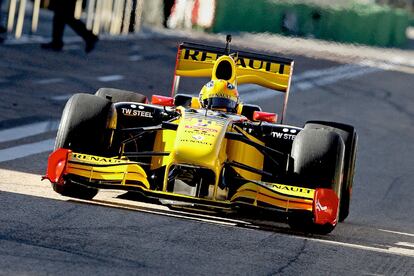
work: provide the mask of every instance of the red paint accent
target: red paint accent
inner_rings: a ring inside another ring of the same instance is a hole
[[[164,106],[174,106],[174,98],[165,96],[156,95],[152,95],[152,104]]]
[[[47,179],[53,183],[56,183],[61,184],[63,181],[62,175],[63,176],[65,171],[69,153],[71,153],[71,150],[60,148],[50,154],[48,159],[48,163],[46,175],[45,174],[44,179]]]
[[[258,111],[254,111],[253,116],[253,120],[269,122],[270,123],[275,123],[277,120],[277,114],[273,113]]]
[[[324,189],[316,189],[315,192],[313,206],[314,220],[315,224],[323,225],[326,224],[330,224],[334,226],[337,224],[337,218],[339,206],[339,199],[334,190],[330,189]]]

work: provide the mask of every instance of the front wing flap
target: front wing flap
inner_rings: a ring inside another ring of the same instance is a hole
[[[150,189],[150,187],[145,170],[135,162],[114,158],[103,157],[72,152],[71,150],[63,149],[62,148],[55,151],[49,156],[47,172],[45,178],[56,184],[63,185],[65,175],[74,175],[82,178],[88,182],[96,184],[101,184],[142,186],[143,188]]]
[[[67,175],[73,176],[77,179],[82,179],[82,183],[99,188],[117,188],[121,189],[136,188],[152,197],[175,199],[182,201],[191,202],[206,206],[230,207],[240,204],[246,204],[255,207],[269,208],[284,212],[307,212],[313,214],[315,224],[326,224],[337,225],[339,198],[332,189],[311,189],[302,187],[251,180],[246,182],[237,189],[230,199],[224,200],[200,198],[151,189],[145,170],[136,162],[122,159],[105,157],[76,153],[66,149],[58,149],[49,156],[47,172],[43,178],[59,185],[64,185],[64,180]]]

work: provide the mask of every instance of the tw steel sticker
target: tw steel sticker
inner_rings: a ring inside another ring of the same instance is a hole
[[[139,110],[124,108],[122,108],[122,113],[127,116],[143,117],[152,118],[153,118],[152,113],[148,111]]]
[[[275,138],[283,139],[287,140],[291,140],[293,141],[296,137],[296,135],[294,134],[283,133],[277,132],[271,132],[271,136]]]

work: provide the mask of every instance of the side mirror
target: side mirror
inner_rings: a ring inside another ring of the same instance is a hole
[[[155,105],[168,106],[174,106],[174,98],[165,96],[157,95],[152,95],[151,103]]]
[[[263,121],[271,123],[276,123],[277,121],[277,114],[273,113],[258,111],[254,111],[253,116],[253,120],[258,121]]]

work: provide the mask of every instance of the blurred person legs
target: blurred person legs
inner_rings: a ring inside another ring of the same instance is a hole
[[[53,22],[52,39],[50,43],[43,44],[41,45],[43,49],[48,49],[56,51],[62,50],[64,44],[63,39],[65,25],[69,25],[77,34],[83,38],[86,44],[85,49],[87,53],[93,50],[97,41],[98,41],[98,37],[88,30],[83,22],[79,20],[74,17],[74,12],[76,4],[76,0],[55,0],[51,2],[50,7],[54,12]]]
[[[5,34],[7,30],[5,26],[3,24],[2,7],[2,0],[0,0],[0,42],[1,44],[4,40],[4,36],[3,38],[2,34]]]
[[[170,16],[167,21],[167,26],[172,29],[180,28],[191,29],[192,27],[192,12],[194,5],[195,0],[176,0],[174,5]]]
[[[3,0],[0,0],[0,33],[5,33],[7,31],[6,28],[3,23],[2,8],[2,4]]]
[[[168,27],[167,24],[168,18],[170,17],[173,6],[174,6],[175,0],[164,0],[164,5],[163,10],[164,8],[164,18],[163,23],[164,27]]]

